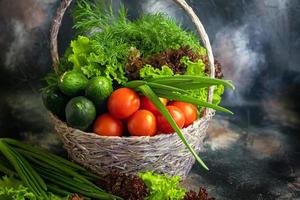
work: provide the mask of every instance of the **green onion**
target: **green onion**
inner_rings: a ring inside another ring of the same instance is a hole
[[[40,155],[45,158],[51,160],[55,162],[59,162],[61,166],[62,165],[63,165],[71,167],[77,170],[86,171],[86,169],[74,163],[60,157],[46,151],[40,148],[31,146],[13,139],[7,138],[2,138],[2,140],[9,144],[13,145],[22,149],[24,149],[33,153],[39,152],[39,156]]]
[[[174,80],[180,87],[180,83],[189,83],[187,82],[194,83],[200,83],[210,85],[223,85],[226,87],[228,87],[234,90],[235,88],[231,81],[229,80],[216,79],[207,77],[203,77],[186,75],[180,75],[176,76],[168,77],[155,78],[149,79],[148,82],[158,83],[168,85],[172,85],[174,84]]]
[[[128,88],[136,88],[141,85],[143,85],[147,83],[146,81],[139,80],[135,80],[133,81],[127,82],[124,86]]]
[[[160,97],[167,98],[173,100],[181,101],[193,104],[204,107],[206,107],[221,111],[231,114],[233,114],[234,113],[229,110],[220,106],[218,106],[214,104],[208,103],[204,101],[202,101],[198,99],[188,96],[186,96],[170,92],[171,91],[155,90],[153,91]]]
[[[24,183],[34,194],[38,196],[40,193],[36,187],[27,175],[22,166],[19,160],[18,161],[18,156],[11,151],[5,143],[1,140],[0,141],[0,150],[1,152],[8,160],[14,167],[16,171]]]
[[[151,88],[154,89],[165,90],[167,91],[180,93],[185,94],[189,94],[188,91],[175,87],[167,85],[165,85],[157,83],[153,83],[149,82],[147,85]]]
[[[17,176],[17,173],[10,169],[11,165],[10,167],[8,166],[7,165],[6,161],[1,158],[0,161],[0,172],[2,172],[7,175],[12,176]]]
[[[92,174],[83,168],[62,158],[41,150],[22,143],[12,139],[2,138],[0,140],[0,151],[4,156],[11,163],[17,174],[28,188],[37,196],[47,199],[49,198],[46,193],[47,189],[57,194],[64,195],[68,195],[72,192],[84,195],[88,198],[107,199],[107,200],[118,199],[123,199],[121,198],[107,193],[88,180],[96,180],[97,176]],[[7,165],[3,164],[4,160],[0,156],[0,171],[3,171],[16,174],[13,170],[13,172],[7,170]],[[56,187],[60,185],[60,188]]]
[[[47,186],[50,192],[51,191],[53,193],[57,194],[61,196],[70,196],[72,193],[66,191],[62,189],[61,189],[55,185],[53,184],[47,184]]]

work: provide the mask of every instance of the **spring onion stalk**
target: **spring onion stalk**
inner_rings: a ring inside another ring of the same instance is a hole
[[[148,84],[150,88],[151,87],[153,89],[159,89],[169,91],[175,92],[183,94],[187,94],[188,96],[189,92],[188,91],[181,89],[180,88],[167,85],[165,85],[157,83],[153,83],[149,82]]]
[[[0,170],[8,174],[13,174],[18,176],[23,182],[37,197],[41,197],[43,199],[48,199],[47,192],[48,190],[56,194],[67,196],[73,192],[86,196],[88,198],[104,199],[105,200],[121,199],[121,198],[105,192],[89,180],[96,180],[97,176],[93,175],[85,169],[73,163],[55,155],[12,139],[4,138],[0,138],[0,152],[9,162],[17,173],[11,170],[7,170],[7,165],[0,154]]]
[[[154,78],[146,80],[149,82],[164,84],[167,85],[173,85],[175,81],[180,87],[180,83],[198,83],[207,84],[208,86],[213,85],[222,85],[229,88],[234,90],[235,88],[232,82],[233,81],[227,80],[218,79],[206,77],[193,76],[187,75],[177,75],[179,76],[166,77]]]
[[[1,152],[14,167],[14,168],[20,177],[21,179],[28,188],[36,195],[40,194],[38,193],[40,192],[36,190],[38,189],[33,185],[32,184],[28,177],[21,166],[20,162],[18,161],[16,156],[14,154],[3,141],[0,141],[0,150]]]
[[[45,158],[51,160],[55,162],[59,162],[60,164],[61,165],[68,166],[78,170],[85,171],[86,171],[86,169],[74,163],[60,157],[46,151],[40,148],[31,146],[16,140],[8,138],[2,138],[2,141],[4,141],[9,144],[12,145],[21,149],[24,149],[30,152],[34,153],[39,152],[39,156],[40,155]]]
[[[53,184],[47,184],[48,190],[52,192],[53,193],[57,194],[61,196],[70,196],[71,194],[71,193],[66,191],[62,189],[61,189],[55,185]]]
[[[192,154],[195,158],[201,165],[204,169],[209,170],[205,163],[202,160],[195,151],[192,147],[188,142],[181,131],[181,130],[173,119],[166,107],[162,104],[158,97],[149,86],[145,84],[138,87],[138,88],[145,96],[149,98],[154,105],[159,109],[161,113],[167,120],[170,124],[171,126],[176,132],[184,144]]]
[[[234,113],[229,110],[220,106],[218,106],[214,104],[208,103],[192,97],[174,93],[170,91],[161,90],[157,90],[153,89],[156,94],[160,97],[167,98],[173,100],[181,101],[197,105],[203,107],[211,108],[217,110],[225,112],[231,114],[233,114]]]
[[[137,88],[139,86],[143,85],[147,83],[146,81],[139,80],[136,80],[128,82],[123,86],[130,88]]]
[[[17,173],[12,170],[7,166],[5,165],[7,164],[6,161],[5,161],[1,159],[0,160],[0,172],[2,172],[7,175],[12,176],[17,176]]]

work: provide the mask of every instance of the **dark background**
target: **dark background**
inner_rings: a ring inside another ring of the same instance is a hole
[[[300,133],[299,129],[300,71],[300,0],[189,0],[188,3],[193,7],[205,26],[212,43],[216,58],[222,63],[225,78],[233,80],[237,88],[235,92],[227,92],[224,97],[222,105],[228,107],[235,112],[234,116],[219,114],[213,120],[209,129],[209,136],[201,155],[212,170],[205,172],[195,165],[185,184],[192,188],[201,185],[207,186],[210,194],[220,199],[232,200],[247,199],[251,200],[286,199],[300,199]],[[49,29],[51,20],[59,3],[59,0],[0,0],[0,136],[19,138],[38,144],[55,152],[62,152],[61,144],[54,133],[46,111],[42,104],[39,90],[43,85],[42,77],[51,69],[49,49]],[[194,30],[193,26],[186,15],[170,0],[126,0],[124,3],[131,19],[135,18],[146,12],[153,12],[162,11],[167,13],[185,27]],[[66,17],[59,36],[59,46],[62,53],[74,33],[71,19]],[[118,1],[113,1],[114,7],[118,8]]]

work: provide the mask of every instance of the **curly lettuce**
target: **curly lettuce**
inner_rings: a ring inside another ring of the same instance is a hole
[[[205,65],[201,59],[200,59],[196,62],[194,62],[190,61],[188,57],[184,56],[183,58],[182,56],[181,63],[182,63],[186,66],[186,70],[185,75],[208,76],[205,73]],[[191,96],[198,98],[203,101],[207,101],[208,89],[209,88],[199,88],[201,89],[190,90]],[[224,92],[224,86],[222,85],[216,85],[215,88],[214,92],[213,99],[212,103],[218,105],[221,101],[221,97]]]
[[[37,200],[41,198],[39,197],[38,197],[33,193],[28,188],[23,185],[22,181],[19,180],[15,178],[6,176],[2,176],[4,177],[0,178],[0,200]],[[60,197],[53,194],[52,193],[48,193],[49,197],[48,200],[67,200],[70,198],[68,197]]]
[[[180,178],[181,177],[177,176],[170,177],[167,175],[161,175],[148,171],[149,172],[140,173],[139,176],[145,183],[149,189],[150,195],[145,199],[148,200],[161,200],[165,199],[174,200],[180,200],[184,198],[185,194],[185,190],[179,186]]]
[[[174,75],[174,71],[173,73],[172,69],[165,65],[160,68],[162,69],[154,68],[153,66],[146,64],[148,65],[143,66],[139,73],[140,73],[140,78],[145,79],[149,78],[166,77],[172,76]]]
[[[76,40],[71,40],[70,51],[67,56],[67,60],[72,64],[72,69],[80,71],[89,78],[101,75],[104,76],[113,81],[114,79],[118,84],[123,84],[127,82],[127,78],[125,75],[124,66],[125,65],[119,62],[120,58],[123,58],[128,56],[130,48],[127,45],[115,40],[106,43],[106,46],[99,44],[96,39],[91,39],[87,37],[83,36],[79,36]],[[118,50],[116,50],[115,46],[119,46]],[[110,49],[114,49],[114,51],[110,51]],[[128,49],[128,51],[126,50],[123,49]]]
[[[38,198],[31,192],[30,192],[28,188],[22,185],[22,182],[14,178],[13,178],[5,176],[0,179],[0,200],[35,200]]]

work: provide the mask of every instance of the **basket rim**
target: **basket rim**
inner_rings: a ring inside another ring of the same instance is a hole
[[[156,140],[160,138],[174,137],[174,136],[178,137],[177,133],[175,132],[170,134],[160,133],[162,134],[157,134],[153,136],[127,136],[129,137],[124,136],[118,137],[120,136],[102,136],[97,134],[93,132],[87,132],[71,127],[65,122],[61,120],[56,116],[50,112],[49,111],[50,116],[55,123],[55,125],[60,124],[69,129],[73,132],[77,132],[84,135],[82,137],[86,136],[101,139],[119,141],[131,141],[150,140]],[[188,130],[194,128],[198,128],[199,126],[198,125],[203,121],[209,121],[215,113],[213,109],[208,109],[207,113],[204,117],[199,118],[190,125],[187,127],[180,129],[183,130]],[[62,135],[65,133],[58,133]],[[186,131],[189,132],[191,131]]]

